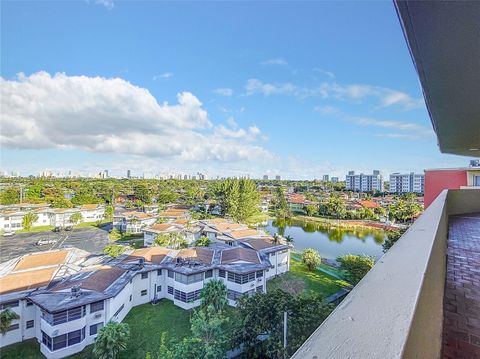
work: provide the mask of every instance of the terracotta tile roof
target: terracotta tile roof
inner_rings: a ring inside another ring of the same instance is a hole
[[[367,208],[377,208],[381,206],[377,203],[373,201],[369,200],[364,200],[359,202],[362,207]]]
[[[161,263],[163,259],[167,256],[170,251],[169,249],[160,247],[150,247],[136,250],[129,254],[128,257],[123,260],[123,262],[130,262],[136,260],[140,258],[144,258],[146,262],[157,264]]]
[[[63,250],[64,251],[46,252],[38,253],[25,256],[18,262],[14,269],[15,271],[24,270],[45,266],[58,265],[64,263],[69,251]]]
[[[164,217],[181,217],[189,210],[183,209],[168,209],[164,211],[160,211],[159,216]]]
[[[44,286],[48,284],[51,280],[54,274],[58,267],[57,266],[53,267],[40,269],[17,273],[10,274],[0,278],[0,294],[4,294],[17,291],[31,289]]]
[[[246,226],[236,223],[218,223],[220,224],[216,224],[215,227],[218,231],[223,232],[230,230],[233,230],[241,228]]]
[[[193,258],[205,264],[211,264],[212,262],[214,251],[210,249],[198,247],[194,248],[192,248],[184,249],[180,250],[176,257],[185,258]]]
[[[135,217],[140,219],[144,219],[153,218],[153,217],[146,213],[137,211],[130,211],[128,212],[124,212],[123,215],[124,216],[128,218]]]
[[[274,247],[277,245],[275,244],[274,244],[270,241],[269,241],[262,239],[249,239],[245,240],[240,241],[249,245],[254,249],[258,251],[264,249]]]
[[[243,261],[251,263],[255,263],[257,264],[261,262],[258,257],[257,252],[251,249],[236,247],[238,248],[227,249],[222,252],[221,263],[224,264],[231,263],[239,261]]]
[[[259,232],[257,230],[253,229],[244,229],[242,230],[238,230],[230,232],[229,234],[232,238],[237,239],[248,237],[252,237],[260,235],[259,234]]]
[[[166,231],[170,228],[173,227],[172,224],[168,223],[156,223],[145,229],[147,230],[160,231],[158,232]]]
[[[173,223],[183,225],[185,225],[189,223],[190,221],[187,219],[177,219],[172,222]]]
[[[215,218],[211,219],[205,220],[206,223],[211,224],[215,224],[222,223],[226,222],[226,219],[222,218]]]
[[[97,209],[99,205],[97,204],[85,204],[80,206],[80,209],[85,210],[93,210]]]

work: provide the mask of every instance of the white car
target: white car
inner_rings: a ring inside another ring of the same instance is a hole
[[[7,237],[15,235],[15,232],[11,231],[7,232],[6,232],[2,235],[5,237]]]
[[[37,245],[42,246],[40,245],[55,244],[57,241],[54,239],[50,239],[46,238],[44,239],[40,239],[37,243]]]

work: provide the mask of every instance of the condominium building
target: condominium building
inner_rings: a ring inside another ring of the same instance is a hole
[[[239,241],[234,247],[218,243],[211,247],[195,247],[179,250],[172,250],[160,247],[152,247],[131,251],[116,258],[103,255],[96,255],[74,248],[30,254],[13,259],[0,265],[0,310],[9,308],[18,314],[20,318],[12,322],[5,335],[0,336],[0,348],[18,342],[35,338],[39,343],[42,354],[49,359],[63,358],[82,351],[86,346],[94,343],[98,330],[110,321],[122,322],[132,307],[165,298],[184,309],[189,309],[200,305],[200,295],[205,283],[216,278],[226,284],[228,304],[234,306],[240,297],[266,291],[266,280],[289,270],[290,246],[257,239]]]
[[[374,170],[372,175],[368,175],[361,173],[356,175],[354,171],[349,171],[346,177],[346,190],[358,192],[372,192],[374,191],[383,192],[383,178],[378,170]]]
[[[424,174],[416,174],[412,172],[406,174],[394,173],[390,175],[390,185],[389,192],[398,194],[409,193],[424,193],[424,188],[425,178]]]

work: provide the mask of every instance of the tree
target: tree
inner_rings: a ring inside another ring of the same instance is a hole
[[[291,216],[291,212],[282,187],[281,188],[280,186],[276,188],[275,193],[275,201],[274,199],[275,207],[275,214],[277,218],[283,219],[290,218]]]
[[[80,223],[83,219],[83,217],[81,213],[79,212],[75,212],[69,217],[69,221],[74,225]]]
[[[226,300],[227,293],[227,289],[225,285],[222,281],[218,280],[211,280],[206,282],[200,295],[201,303],[202,307],[212,306],[214,310],[218,312],[223,310],[227,304],[227,298]]]
[[[19,203],[20,193],[20,189],[17,187],[8,187],[0,192],[0,204],[5,205],[15,204]]]
[[[403,234],[406,231],[398,230],[389,230],[387,233],[387,238],[382,245],[383,251],[385,253],[394,245]]]
[[[114,211],[114,207],[111,205],[107,205],[105,208],[104,216],[105,220],[112,221],[113,219]]]
[[[306,204],[305,209],[307,216],[313,216],[318,212],[317,207],[318,206],[312,205],[307,205]]]
[[[126,249],[126,247],[122,245],[116,244],[107,244],[103,249],[103,253],[112,257],[115,258],[124,253]]]
[[[204,236],[202,236],[195,242],[195,246],[202,246],[206,247],[210,245],[211,242],[208,237]]]
[[[287,244],[293,244],[294,242],[294,240],[292,236],[290,235],[288,235],[284,237]]]
[[[243,345],[245,357],[252,358],[266,357],[271,358],[280,358],[287,354],[292,354],[308,337],[328,315],[333,308],[329,305],[325,304],[321,295],[317,294],[305,294],[293,295],[280,289],[276,289],[265,293],[258,293],[250,297],[244,296],[238,300],[236,315],[233,320],[232,345]],[[288,314],[287,350],[285,354],[283,347],[283,318],[285,310]],[[261,335],[264,340],[260,340]]]
[[[3,336],[7,333],[12,321],[20,319],[20,316],[10,308],[7,308],[0,312],[0,332]]]
[[[118,357],[120,353],[126,349],[128,341],[130,337],[130,330],[128,324],[124,323],[119,323],[111,321],[104,326],[104,327],[100,329],[94,345],[93,352],[96,357],[100,359],[114,359]]]
[[[222,313],[221,311],[217,311],[211,304],[199,310],[195,311],[191,319],[191,328],[193,339],[198,339],[198,343],[199,343],[203,352],[202,358],[210,359],[225,358],[226,342],[227,342],[223,327],[228,320]]]
[[[337,218],[343,218],[346,213],[346,206],[344,201],[339,195],[332,193],[328,199],[323,201],[320,207],[320,213]]]
[[[356,255],[349,254],[337,257],[337,260],[340,264],[340,268],[346,272],[347,279],[354,285],[358,283],[368,272],[372,268],[374,264],[374,258],[369,256],[363,255]]]
[[[166,247],[174,249],[188,248],[188,243],[185,239],[183,234],[180,232],[170,232],[168,233],[162,233],[157,235],[154,241],[153,245],[157,246]]]
[[[302,256],[302,261],[307,267],[309,271],[312,271],[321,264],[321,257],[317,250],[316,250],[312,248],[308,248],[303,251]]]
[[[26,214],[25,214],[22,220],[22,227],[27,230],[29,230],[35,221],[36,222],[38,219],[38,215],[34,213],[30,212]]]
[[[117,228],[114,228],[110,231],[109,235],[109,239],[112,241],[116,241],[122,238],[122,234]]]
[[[219,200],[223,215],[238,221],[243,221],[259,212],[259,208],[260,196],[256,189],[256,185],[253,181],[245,179],[227,179],[219,184],[216,189],[216,194]]]

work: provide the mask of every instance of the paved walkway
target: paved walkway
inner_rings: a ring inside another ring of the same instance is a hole
[[[447,272],[444,305],[443,354],[444,359],[480,358],[480,213],[465,215],[451,216],[449,220],[449,233],[447,255]]]

